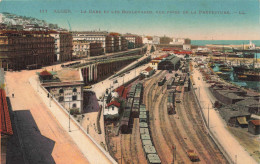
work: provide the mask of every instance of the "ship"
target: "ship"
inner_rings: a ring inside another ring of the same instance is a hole
[[[253,53],[243,53],[242,57],[243,55],[243,58],[254,58],[255,56],[255,54]]]
[[[237,75],[237,76],[239,80],[252,81],[260,81],[260,72],[252,71],[248,71],[243,73]]]

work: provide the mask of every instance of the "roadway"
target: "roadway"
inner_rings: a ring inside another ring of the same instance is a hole
[[[25,156],[27,163],[37,163],[41,162],[46,163],[78,163],[76,164],[85,163],[110,163],[107,157],[101,152],[99,148],[94,145],[86,135],[80,134],[78,128],[73,124],[71,124],[72,132],[68,133],[68,118],[66,114],[60,111],[62,109],[54,109],[56,105],[48,106],[48,99],[46,105],[46,98],[43,92],[37,92],[38,89],[35,80],[29,80],[36,75],[37,70],[39,73],[42,69],[36,70],[23,70],[19,72],[6,72],[7,96],[11,97],[13,93],[15,98],[11,98],[12,107],[17,119],[18,124],[18,131]],[[48,70],[55,70],[57,71],[61,69],[61,64],[44,67]],[[105,57],[106,55],[90,58],[92,60],[97,58]],[[111,54],[108,56],[112,56],[115,54]],[[70,61],[65,64],[71,63]]]
[[[209,121],[209,127],[214,136],[216,137],[218,141],[222,146],[232,160],[234,162],[238,164],[252,164],[257,163],[245,150],[229,131],[226,128],[226,124],[219,114],[213,107],[213,102],[215,102],[215,100],[212,96],[208,88],[209,87],[207,83],[206,82],[201,79],[203,79],[201,74],[198,69],[195,68],[193,72],[193,79],[195,83],[194,88],[197,88],[195,92],[200,102],[200,104],[203,110],[204,118],[205,116],[208,125],[208,119]],[[209,112],[209,120],[208,117],[208,110]],[[192,64],[195,65],[195,63]]]

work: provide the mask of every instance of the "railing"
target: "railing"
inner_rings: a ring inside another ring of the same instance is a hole
[[[103,149],[91,136],[87,133],[83,127],[79,124],[75,118],[71,117],[72,122],[77,125],[80,129],[86,136],[90,138],[90,139],[99,149],[112,163],[117,163],[110,155],[110,154]],[[53,97],[53,99],[52,97],[53,101],[57,104],[56,105],[60,107],[60,110],[61,108],[63,112],[68,115],[69,118],[70,116],[70,115],[68,111]],[[52,95],[47,91],[48,90],[41,86],[40,84],[40,86],[46,94],[46,95],[48,94]]]

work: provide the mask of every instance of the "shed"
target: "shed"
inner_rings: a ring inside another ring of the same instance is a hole
[[[253,134],[256,135],[260,134],[260,120],[250,120],[248,126],[248,131]]]
[[[173,55],[170,56],[158,63],[158,70],[178,70],[178,69],[180,66],[180,58],[177,57]]]

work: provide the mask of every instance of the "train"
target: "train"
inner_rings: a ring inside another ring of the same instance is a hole
[[[146,109],[146,106],[143,104],[141,104],[140,107],[139,122],[139,126],[140,136],[142,143],[142,147],[144,151],[147,161],[148,164],[161,164],[161,161],[154,146],[151,135],[149,125],[149,113]]]
[[[166,81],[166,77],[162,78],[158,83],[158,87],[159,86],[165,85],[164,84]]]
[[[133,119],[134,118],[138,118],[139,114],[140,103],[142,102],[143,86],[143,84],[141,83],[139,83],[135,85],[132,85],[129,91],[127,96],[127,100],[123,115],[120,121],[120,129],[122,134],[125,134],[129,132],[130,128],[130,126],[129,126]]]
[[[174,114],[176,114],[175,107],[175,95],[173,91],[172,91],[168,93],[167,100],[167,112],[169,115]]]

